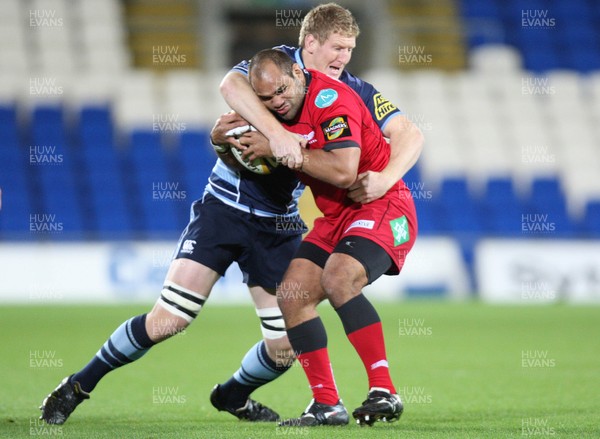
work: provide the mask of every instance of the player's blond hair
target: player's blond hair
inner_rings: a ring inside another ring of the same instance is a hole
[[[299,36],[299,46],[304,47],[305,37],[311,33],[322,45],[332,33],[337,33],[345,37],[358,37],[360,32],[358,24],[350,11],[335,3],[328,3],[317,6],[309,11],[303,20]]]

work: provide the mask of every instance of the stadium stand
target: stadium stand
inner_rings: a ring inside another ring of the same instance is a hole
[[[78,0],[68,4],[66,0],[39,1],[4,0],[0,25],[0,186],[2,190],[1,239],[111,239],[175,236],[186,222],[190,202],[200,195],[215,158],[208,142],[208,131],[217,115],[226,109],[217,94],[221,74],[188,69],[160,71],[133,69],[126,41],[123,11],[118,1]],[[521,1],[463,0],[459,3],[468,49],[469,69],[449,72],[438,70],[372,70],[363,75],[401,107],[424,132],[427,144],[418,166],[405,177],[417,202],[421,234],[448,234],[467,242],[482,236],[532,237],[521,232],[522,213],[547,215],[557,228],[552,237],[600,237],[600,187],[599,170],[600,72],[600,9],[592,2],[530,1],[524,9]],[[32,233],[32,214],[55,214],[63,229],[58,233]],[[541,12],[544,25],[524,25],[522,20]]]

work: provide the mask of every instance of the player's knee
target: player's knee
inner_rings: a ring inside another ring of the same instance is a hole
[[[319,279],[304,279],[288,278],[279,284],[276,292],[278,304],[280,308],[284,307],[292,310],[309,306],[316,306],[323,298]]]
[[[291,287],[297,283],[293,281],[284,281],[278,285],[276,293],[277,301],[278,306],[284,315],[288,312],[293,312],[298,306],[298,301],[294,299],[296,299],[295,288]]]
[[[349,284],[348,279],[343,276],[339,271],[333,270],[325,270],[321,278],[321,285],[326,294],[328,298],[336,295],[343,290],[348,288]]]
[[[170,281],[166,281],[157,304],[149,315],[146,324],[150,338],[156,341],[163,340],[184,330],[193,321],[200,311],[207,298],[199,294],[174,283]]]
[[[285,324],[282,312],[279,307],[268,308],[256,309],[256,312],[261,322],[261,330],[263,337],[268,347],[270,342],[275,346],[280,340],[285,339],[284,343],[290,344],[287,340]]]
[[[338,306],[348,300],[352,297],[360,293],[363,284],[352,276],[351,273],[341,270],[331,270],[325,269],[321,278],[321,285],[328,299],[334,306]]]

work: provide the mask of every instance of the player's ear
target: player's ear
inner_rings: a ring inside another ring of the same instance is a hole
[[[313,54],[317,47],[318,41],[316,37],[312,34],[307,34],[305,37],[304,43],[304,47],[307,52],[311,54]]]
[[[303,70],[298,63],[294,63],[292,69],[293,76],[298,80],[303,80],[304,75]]]

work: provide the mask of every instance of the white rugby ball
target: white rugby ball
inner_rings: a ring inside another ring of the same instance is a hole
[[[242,151],[231,145],[230,151],[233,156],[242,166],[250,171],[258,174],[267,175],[271,173],[274,168],[278,166],[278,161],[274,158],[260,158],[252,160],[247,160],[242,157]],[[235,128],[227,132],[226,136],[232,136],[237,139],[247,132],[256,131],[254,127],[250,125],[247,125]]]

